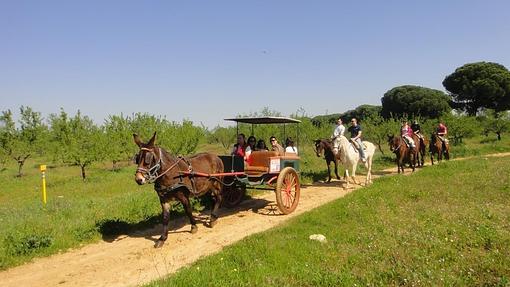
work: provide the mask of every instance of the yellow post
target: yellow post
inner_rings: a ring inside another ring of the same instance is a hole
[[[40,165],[40,170],[42,174],[42,192],[43,202],[45,206],[47,201],[46,190],[46,182],[45,177],[46,165]]]

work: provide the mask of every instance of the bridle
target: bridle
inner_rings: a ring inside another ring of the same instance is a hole
[[[163,162],[163,160],[161,148],[158,148],[159,152],[159,158],[156,163],[152,166],[148,168],[138,167],[135,174],[139,173],[142,174],[145,179],[150,183],[154,183],[154,182],[176,166],[183,158],[181,157],[171,166],[164,171],[165,172],[160,173]],[[150,161],[155,158],[155,154],[153,149],[143,147],[139,150],[148,152],[152,155]],[[145,156],[144,161],[146,163],[147,156]]]
[[[396,152],[399,150],[402,145],[402,141],[404,140],[399,140],[399,143],[398,147],[394,148],[393,141],[391,143],[390,150],[395,153]]]

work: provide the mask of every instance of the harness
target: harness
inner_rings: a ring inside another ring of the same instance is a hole
[[[159,159],[156,164],[149,168],[137,167],[136,173],[140,172],[146,179],[148,183],[155,183],[157,179],[161,178],[163,176],[171,170],[175,168],[179,163],[179,162],[184,161],[188,166],[188,176],[191,182],[191,190],[190,190],[193,195],[196,195],[196,186],[194,178],[194,172],[191,163],[184,157],[179,155],[177,161],[164,171],[160,173],[161,168],[163,161],[162,152],[160,147],[159,149]],[[157,191],[172,191],[182,187],[186,186],[183,182],[184,175],[181,172],[178,177],[179,177],[179,182],[169,187],[163,188],[158,184],[155,185]],[[146,148],[141,148],[141,150],[149,152],[154,153],[152,149]]]

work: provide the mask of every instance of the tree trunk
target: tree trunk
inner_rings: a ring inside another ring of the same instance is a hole
[[[16,158],[13,158],[17,161],[18,165],[18,172],[17,177],[21,177],[23,176],[22,171],[22,169],[26,160],[30,157],[30,155],[26,155],[25,157],[20,156]]]
[[[501,133],[500,132],[496,132],[497,136],[497,140],[500,141],[501,139]]]
[[[80,164],[81,170],[82,179],[84,180],[86,179],[86,175],[85,170],[86,164],[82,164],[81,166]]]
[[[378,148],[383,156],[384,155],[385,155],[381,145],[380,143],[377,143]]]

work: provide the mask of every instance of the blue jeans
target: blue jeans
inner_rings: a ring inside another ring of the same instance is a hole
[[[362,142],[360,138],[358,138],[354,141],[358,144],[360,156],[361,159],[365,159],[365,156]]]

